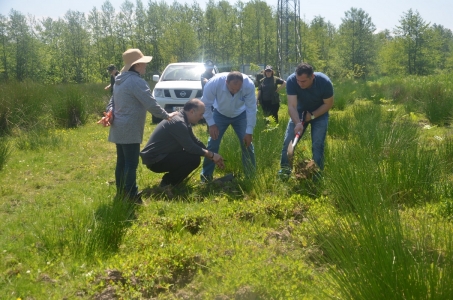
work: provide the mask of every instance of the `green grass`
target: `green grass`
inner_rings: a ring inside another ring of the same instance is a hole
[[[0,143],[0,160],[4,157],[0,180],[0,299],[88,299],[115,294],[119,299],[370,299],[452,299],[452,238],[453,195],[451,168],[453,157],[452,130],[443,122],[430,122],[445,119],[442,111],[428,116],[423,98],[413,103],[409,100],[421,90],[409,80],[389,80],[384,78],[374,82],[345,83],[342,108],[331,111],[326,153],[324,178],[317,183],[294,176],[284,183],[276,178],[287,120],[286,105],[282,104],[279,124],[267,123],[260,112],[254,134],[257,171],[254,180],[243,177],[238,140],[231,129],[225,134],[219,153],[227,159],[226,170],[215,170],[216,178],[230,172],[238,176],[234,182],[226,184],[202,184],[199,180],[200,168],[194,172],[184,186],[167,191],[157,189],[161,176],[140,165],[138,171],[138,188],[150,191],[144,198],[145,205],[136,207],[114,200],[115,190],[114,179],[115,147],[107,141],[108,129],[95,124],[108,98],[102,86],[66,87],[34,86],[30,83],[1,87],[6,94],[20,96],[16,88],[25,90],[23,103],[13,103],[1,97],[0,104],[9,108],[0,114],[0,127],[7,120]],[[311,141],[308,131],[295,152],[296,163],[311,158]],[[205,124],[194,128],[195,134],[205,143],[208,137]],[[71,126],[74,115],[68,107],[77,108],[80,103],[77,126]],[[154,128],[149,117],[145,130],[145,142]],[[33,122],[24,117],[31,109],[39,110]],[[43,103],[27,107],[31,99],[43,99]],[[420,79],[427,86],[437,86],[428,78]],[[445,81],[444,90],[448,92],[449,81]],[[339,82],[335,91],[343,90]]]

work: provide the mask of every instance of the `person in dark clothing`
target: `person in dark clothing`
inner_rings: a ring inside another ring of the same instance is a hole
[[[110,75],[110,84],[103,89],[107,90],[110,89],[111,91],[112,96],[113,94],[113,89],[116,77],[119,73],[115,65],[112,64],[107,67],[107,70]]]
[[[214,68],[214,62],[211,60],[206,60],[205,65],[204,63],[205,69],[205,73],[204,71],[201,75],[201,79],[202,93],[203,95],[204,88],[207,82],[215,75]],[[209,134],[209,127],[207,124],[207,131]],[[205,122],[203,119],[201,122]]]
[[[271,66],[267,65],[265,69],[265,73],[264,78],[261,79],[258,89],[258,100],[263,110],[264,116],[266,117],[270,115],[274,117],[275,120],[278,124],[278,113],[280,105],[280,100],[279,93],[280,89],[285,88],[287,82],[280,78],[275,76]]]
[[[208,81],[210,79],[215,75],[214,70],[214,64],[212,60],[207,60],[204,65],[205,67],[205,73],[204,71],[201,75],[201,80],[202,90],[203,92],[204,88],[205,85]]]
[[[159,123],[153,132],[148,142],[140,154],[143,163],[152,171],[158,173],[165,173],[159,186],[164,187],[169,185],[173,186],[181,183],[194,170],[200,165],[201,160],[201,156],[213,161],[219,168],[224,168],[224,162],[222,156],[216,153],[207,150],[205,145],[196,138],[192,130],[192,126],[198,123],[203,117],[205,110],[205,104],[200,100],[195,98],[188,101],[184,106],[183,111],[178,112],[171,120],[165,120]]]

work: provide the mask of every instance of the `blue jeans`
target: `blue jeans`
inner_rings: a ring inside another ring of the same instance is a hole
[[[116,185],[117,189],[117,194],[123,194],[126,196],[133,197],[137,194],[138,188],[136,182],[136,171],[138,166],[139,160],[140,144],[116,144],[117,152],[117,162],[115,172]]]
[[[214,121],[218,128],[219,132],[219,137],[215,140],[210,137],[208,140],[207,149],[213,152],[218,153],[220,147],[220,143],[223,136],[229,125],[232,126],[239,140],[242,152],[242,163],[244,168],[244,172],[247,177],[250,177],[254,172],[256,167],[253,143],[246,148],[243,141],[246,131],[247,124],[246,113],[245,111],[239,115],[233,118],[227,117],[221,114],[216,110],[214,110],[213,115]],[[214,162],[206,158],[204,158],[201,178],[212,179],[215,166]]]
[[[322,170],[324,169],[324,152],[325,140],[327,132],[329,115],[328,112],[305,124],[301,137],[301,139],[304,134],[309,124],[311,127],[312,149],[313,159],[319,168]],[[288,123],[282,149],[280,165],[282,169],[288,168],[290,167],[288,158],[287,153],[288,145],[295,137],[294,129],[295,125],[291,119],[290,119]]]

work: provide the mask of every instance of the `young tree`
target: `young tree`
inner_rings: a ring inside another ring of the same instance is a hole
[[[164,33],[167,28],[173,26],[170,20],[170,7],[164,2],[156,3],[158,2],[149,2],[147,17],[147,21],[145,25],[146,31],[147,43],[153,47],[149,48],[149,53],[152,53],[153,57],[150,70],[153,70],[157,72],[162,71],[168,63],[164,58],[165,54],[161,47],[166,41],[162,38]]]
[[[120,49],[124,49],[123,51],[129,48],[135,48],[135,44],[134,37],[136,23],[135,19],[134,8],[134,4],[128,0],[124,0],[126,1],[121,4],[120,11],[116,18],[116,24],[115,29],[118,47]]]
[[[14,59],[15,64],[14,65],[14,76],[18,81],[22,81],[32,74],[27,73],[27,64],[29,60],[30,56],[33,51],[31,44],[31,36],[29,27],[27,23],[24,15],[17,11],[11,9],[9,25],[10,23],[8,34],[11,40],[11,49]]]
[[[351,8],[349,11],[345,12],[345,16],[342,20],[339,30],[338,48],[343,67],[347,69],[356,77],[365,77],[369,72],[368,70],[375,60],[374,41],[373,34],[376,28],[372,21],[370,16],[366,12],[361,9]]]
[[[428,47],[427,40],[427,31],[430,24],[425,22],[417,11],[410,10],[404,14],[400,21],[400,25],[396,27],[394,32],[396,36],[403,44],[403,50],[406,57],[406,72],[409,74],[416,74],[418,75],[427,73],[428,65],[428,60],[424,55]]]
[[[143,2],[141,0],[137,0],[136,2],[135,17],[135,28],[133,42],[137,49],[142,49],[144,50],[140,50],[145,53],[149,53],[147,44],[146,33],[146,29],[147,15],[144,5],[143,7]]]
[[[431,59],[431,63],[434,69],[439,72],[446,70],[449,70],[452,66],[448,64],[451,60],[453,55],[453,35],[451,30],[441,25],[434,24],[427,31],[429,39],[428,44],[430,45],[429,50],[429,56]]]
[[[70,10],[65,14],[66,26],[66,30],[64,35],[65,55],[64,59],[66,60],[67,74],[70,74],[69,79],[72,82],[81,83],[86,81],[88,70],[85,68],[89,67],[88,61],[89,57],[88,48],[89,50],[89,36],[86,27],[86,21],[84,13]]]
[[[106,66],[112,63],[116,64],[120,61],[108,61],[105,56],[103,52],[103,34],[101,22],[101,12],[94,7],[88,14],[87,23],[87,29],[90,35],[91,47],[92,62],[96,69],[96,73],[93,77],[97,79],[102,78],[107,81],[110,76],[106,73]]]
[[[102,38],[101,41],[101,50],[106,60],[110,62],[117,61],[118,57],[121,61],[121,54],[127,49],[117,49],[117,44],[115,31],[115,27],[117,24],[115,10],[111,2],[107,0],[101,7],[100,21]]]
[[[8,69],[9,69],[8,62],[8,56],[10,52],[9,47],[8,25],[8,21],[6,17],[0,14],[0,58],[2,65],[3,69],[2,74],[3,72],[3,78],[6,82],[9,78],[9,74]]]
[[[244,7],[241,21],[242,25],[244,45],[243,50],[246,62],[253,62],[259,64],[271,64],[276,66],[277,52],[277,22],[273,11],[264,1],[256,0],[247,3]]]
[[[324,18],[320,16],[316,16],[311,22],[309,26],[304,25],[304,32],[302,42],[304,49],[303,53],[305,61],[309,62],[317,71],[329,73],[330,63],[332,52],[332,48],[334,44],[333,40],[335,32],[335,26],[329,22],[326,22]]]
[[[161,45],[162,53],[167,60],[172,62],[183,61],[194,61],[198,56],[198,41],[195,28],[193,26],[193,10],[186,4],[184,5],[174,2],[171,7],[169,16],[171,25],[164,31],[163,40],[166,42]]]

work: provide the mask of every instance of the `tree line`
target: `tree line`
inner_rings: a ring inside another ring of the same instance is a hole
[[[277,10],[263,1],[253,0],[245,3],[240,0],[233,4],[223,0],[217,1],[209,0],[204,11],[196,1],[191,5],[174,2],[170,5],[162,1],[149,1],[146,6],[142,0],[131,1],[125,0],[118,10],[107,0],[99,10],[95,7],[87,13],[69,10],[61,19],[45,18],[38,20],[32,15],[26,16],[12,8],[8,16],[0,15],[0,81],[16,80],[23,81],[28,79],[45,83],[79,83],[107,81],[106,67],[111,63],[122,67],[121,54],[128,48],[140,48],[145,55],[152,55],[153,59],[148,68],[147,78],[162,71],[168,63],[182,61],[202,61],[212,58],[222,71],[239,70],[242,64],[277,64]],[[310,23],[300,21],[300,45],[302,60],[313,65],[315,69],[335,78],[346,77],[366,78],[372,76],[399,75],[426,75],[447,72],[453,70],[453,35],[451,30],[439,24],[430,24],[424,20],[419,12],[411,9],[402,13],[399,23],[395,28],[377,32],[370,15],[359,7],[346,11],[338,28],[321,16],[316,16]]]

